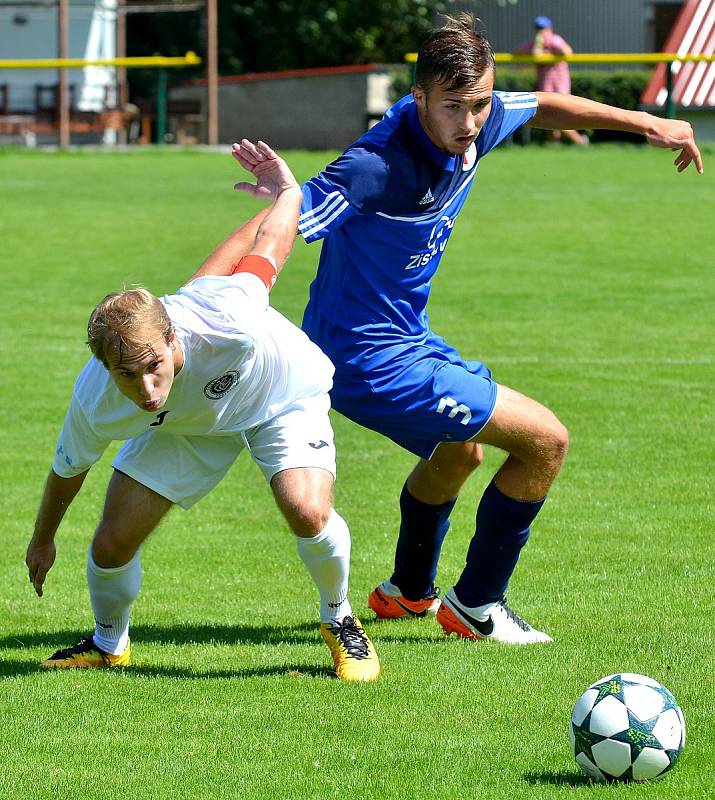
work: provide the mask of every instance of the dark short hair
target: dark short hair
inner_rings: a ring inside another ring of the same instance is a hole
[[[464,12],[454,17],[446,16],[444,27],[432,33],[419,49],[415,72],[415,86],[428,91],[434,84],[438,84],[449,91],[473,84],[480,80],[488,69],[495,69],[494,55],[489,41],[475,28],[480,22],[471,14]]]

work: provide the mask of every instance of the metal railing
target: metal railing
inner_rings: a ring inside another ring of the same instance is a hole
[[[39,69],[59,69],[82,68],[96,66],[108,66],[128,69],[137,68],[152,68],[157,70],[156,77],[156,140],[163,143],[166,132],[167,122],[167,82],[166,69],[201,65],[202,59],[190,50],[182,57],[151,56],[143,57],[128,57],[109,59],[87,59],[65,58],[39,59],[0,59],[0,70]],[[60,111],[58,121],[60,141],[67,141],[67,132],[62,130],[63,122],[67,124],[68,117]],[[63,92],[59,100],[61,106],[67,102]]]

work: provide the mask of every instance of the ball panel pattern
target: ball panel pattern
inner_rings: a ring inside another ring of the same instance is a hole
[[[665,703],[663,696],[652,687],[643,685],[625,685],[623,688],[624,702],[630,711],[643,721],[656,717],[663,710]]]
[[[683,735],[680,718],[676,710],[672,708],[660,715],[653,728],[652,733],[664,750],[672,750],[679,749],[681,746]]]
[[[595,763],[602,772],[612,777],[620,778],[631,766],[631,749],[628,743],[617,741],[613,739],[604,739],[604,740],[592,746],[592,752],[594,757]]]
[[[578,699],[574,707],[572,715],[572,721],[574,724],[581,725],[584,721],[587,715],[591,710],[598,696],[598,690],[589,688]]]
[[[662,688],[662,685],[656,680],[644,675],[633,673],[620,673],[618,676],[622,681],[649,686],[656,688]]]
[[[575,759],[579,766],[586,775],[595,780],[602,781],[606,781],[605,777],[590,759],[582,751],[576,755]]]
[[[677,760],[685,740],[685,724],[683,714],[672,694],[654,679],[633,673],[613,674],[595,682],[583,693],[574,706],[569,732],[569,736],[576,761],[584,773],[594,779],[629,781],[652,780],[668,772]]]
[[[634,761],[632,767],[632,776],[633,780],[646,780],[663,775],[671,766],[670,760],[666,752],[650,748],[644,748]]]
[[[591,732],[607,738],[621,731],[627,730],[629,726],[628,709],[617,697],[610,695],[604,698],[593,707],[590,715],[589,728]]]

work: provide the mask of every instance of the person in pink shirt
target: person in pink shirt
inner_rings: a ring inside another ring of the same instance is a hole
[[[537,16],[534,21],[534,26],[536,33],[533,39],[520,48],[520,52],[530,52],[533,56],[546,55],[570,55],[573,51],[569,44],[560,36],[554,32],[551,18],[544,16]],[[567,94],[571,94],[571,83],[568,63],[564,60],[551,64],[537,64],[537,91],[553,92]],[[561,131],[555,130],[550,132],[552,139],[559,140],[563,132],[574,144],[583,145],[588,144],[589,138],[575,130],[569,130]]]

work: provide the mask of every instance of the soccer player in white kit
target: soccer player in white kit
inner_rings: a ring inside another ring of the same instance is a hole
[[[93,311],[88,324],[88,342],[93,355],[77,379],[26,556],[30,580],[41,597],[45,578],[55,559],[54,534],[88,472],[112,440],[126,440],[113,462],[103,513],[89,551],[87,577],[96,631],[74,646],[58,651],[42,664],[49,668],[81,668],[130,664],[129,613],[141,586],[140,546],[174,504],[189,509],[221,480],[243,448],[247,450],[270,484],[277,504],[296,537],[298,551],[319,591],[321,632],[331,651],[338,677],[355,681],[374,680],[380,672],[375,649],[353,613],[347,596],[350,549],[349,527],[331,506],[336,458],[328,413],[333,367],[328,358],[300,330],[268,305],[268,293],[291,249],[303,193],[287,165],[266,144],[244,141],[232,148],[235,158],[258,179],[256,184],[240,183],[235,187],[274,201],[269,208],[236,231],[209,256],[195,276],[175,294],[158,299],[143,288],[109,294]]]

